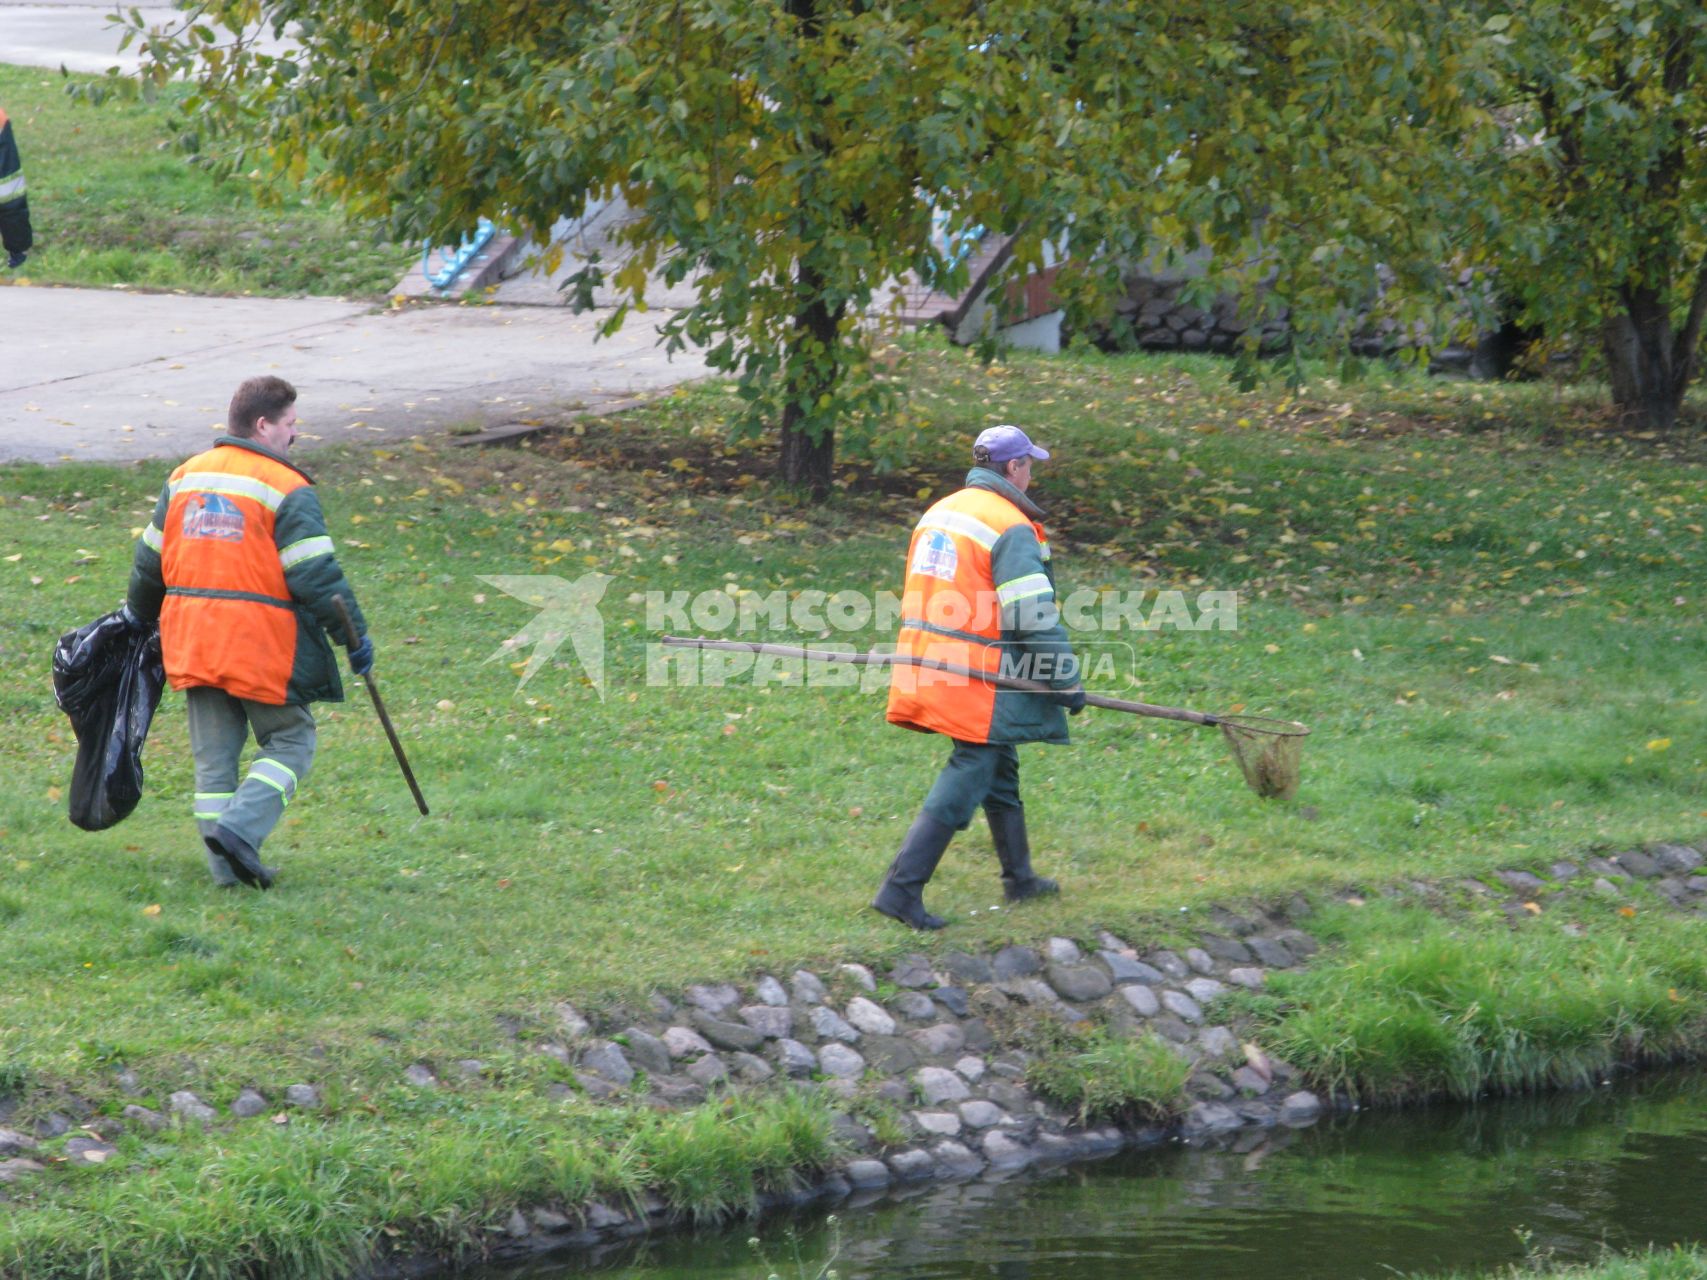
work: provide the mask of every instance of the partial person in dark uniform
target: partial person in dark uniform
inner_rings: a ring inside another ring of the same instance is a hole
[[[7,256],[9,269],[17,269],[23,265],[33,244],[33,237],[26,191],[26,182],[12,125],[4,109],[0,107],[0,242]]]

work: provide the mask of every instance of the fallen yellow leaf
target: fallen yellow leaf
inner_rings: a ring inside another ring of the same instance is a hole
[[[1658,752],[1667,750],[1672,744],[1672,740],[1669,737],[1650,740],[1646,743],[1646,747],[1649,751]]]
[[[146,906],[142,909],[142,914],[151,917],[158,917],[162,912],[162,906],[157,903]]]

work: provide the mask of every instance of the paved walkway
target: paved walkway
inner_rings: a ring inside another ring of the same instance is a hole
[[[0,461],[125,460],[182,456],[204,445],[221,428],[233,388],[246,376],[274,372],[296,384],[305,442],[379,439],[453,428],[502,426],[563,408],[589,406],[667,387],[706,373],[697,355],[668,360],[655,344],[654,320],[634,316],[615,337],[594,343],[600,313],[577,315],[555,307],[422,307],[393,312],[333,299],[240,299],[65,288],[0,286]]]
[[[107,16],[115,6],[108,0],[31,0],[27,3],[0,0],[0,62],[57,69],[62,65],[72,72],[101,73],[114,65],[133,72],[141,61],[135,46],[119,54],[120,29],[108,24]],[[178,26],[185,16],[171,7],[144,5],[139,12],[148,26]],[[259,44],[269,52],[277,52],[288,45],[265,36]]]
[[[0,462],[177,458],[203,445],[221,427],[232,390],[247,375],[275,372],[297,385],[305,443],[403,436],[449,428],[500,427],[561,409],[624,399],[704,375],[698,355],[667,360],[655,346],[657,317],[632,316],[615,338],[595,342],[595,328],[609,311],[570,315],[555,285],[567,266],[551,279],[529,272],[506,284],[495,307],[420,307],[394,313],[340,300],[211,298],[114,290],[0,286]],[[105,22],[111,0],[0,0],[0,61],[85,71],[136,66],[135,50],[117,54],[118,32]],[[678,306],[692,300],[688,289],[648,296],[654,306]],[[182,20],[171,8],[143,7],[148,23]],[[608,249],[595,233],[587,243]]]

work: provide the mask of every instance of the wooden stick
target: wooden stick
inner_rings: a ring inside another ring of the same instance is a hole
[[[664,635],[660,641],[667,646],[747,652],[861,666],[907,665],[981,680],[997,687],[1035,693],[1058,694],[1062,692],[1042,683],[990,674],[943,661],[902,654],[847,653],[765,643]],[[1086,705],[1145,716],[1211,726],[1221,724],[1220,718],[1200,712],[1119,699],[1087,693]]]
[[[430,812],[407,760],[404,750],[387,713],[375,682],[370,672],[362,674],[371,700],[420,813],[425,817]],[[345,631],[347,641],[355,638],[355,628],[346,604],[341,595],[333,595],[333,601]]]

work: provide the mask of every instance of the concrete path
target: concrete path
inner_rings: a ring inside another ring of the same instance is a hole
[[[0,62],[57,69],[62,65],[72,72],[101,73],[114,65],[133,72],[141,60],[134,46],[122,54],[117,51],[121,31],[105,21],[115,6],[108,0],[32,0],[28,3],[0,0]],[[139,12],[150,27],[181,24],[185,15],[169,6],[144,5]],[[287,44],[264,38],[260,46],[270,52],[282,50]]]
[[[418,307],[396,313],[334,299],[211,298],[98,289],[0,287],[0,462],[178,458],[201,447],[221,428],[234,386],[251,374],[274,372],[296,384],[305,443],[404,436],[438,430],[502,427],[565,408],[594,406],[665,388],[707,372],[696,354],[669,360],[655,347],[657,316],[633,315],[618,336],[595,343],[595,329],[609,311],[570,315],[555,284],[570,266],[550,278],[528,271],[501,290],[497,307]],[[98,72],[112,66],[135,69],[135,50],[117,54],[119,32],[105,22],[112,0],[0,0],[0,62]],[[653,306],[683,306],[692,294],[682,288],[648,293]],[[150,25],[182,21],[176,9],[146,5],[141,14]],[[595,231],[575,238],[576,248],[610,248]]]
[[[202,448],[222,426],[231,394],[243,377],[274,372],[297,386],[304,442],[374,439],[516,423],[557,409],[590,406],[665,388],[707,372],[696,354],[668,360],[655,345],[655,321],[634,316],[614,338],[594,343],[599,312],[576,316],[558,307],[420,307],[394,312],[334,299],[246,299],[33,287],[0,288],[0,462],[174,458]]]

